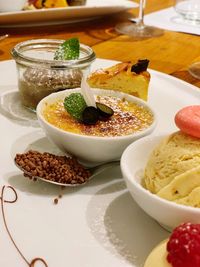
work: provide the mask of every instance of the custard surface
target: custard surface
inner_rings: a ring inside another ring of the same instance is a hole
[[[63,101],[58,99],[54,103],[50,104],[46,103],[46,105],[43,110],[44,117],[48,122],[56,127],[61,129],[65,131],[83,135],[96,136],[105,137],[122,136],[132,134],[143,130],[147,128],[152,124],[153,120],[153,115],[149,109],[138,104],[127,101],[127,100],[109,96],[96,96],[96,101],[104,104],[110,107],[114,110],[114,114],[110,118],[105,121],[100,120],[94,125],[86,125],[80,122],[75,119],[65,110],[63,105]]]

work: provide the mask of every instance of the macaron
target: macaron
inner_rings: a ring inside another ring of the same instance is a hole
[[[175,121],[176,125],[181,131],[194,137],[200,138],[200,105],[192,105],[194,106],[189,106],[185,107],[179,111],[178,112],[175,116]]]

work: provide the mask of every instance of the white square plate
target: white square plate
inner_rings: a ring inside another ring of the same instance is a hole
[[[0,193],[0,202],[1,206],[0,215],[0,245],[1,249],[0,266],[5,267],[25,267],[29,266],[40,267],[123,267],[141,267],[151,249],[162,240],[168,237],[169,233],[164,230],[155,221],[142,211],[129,194],[118,166],[113,167],[98,175],[85,186],[76,188],[70,188],[60,191],[60,187],[39,181],[34,182],[24,177],[14,164],[13,159],[15,155],[29,149],[48,151],[57,154],[56,149],[47,139],[38,125],[35,114],[26,112],[21,108],[18,96],[16,69],[14,61],[2,61],[0,65],[0,154],[0,192],[6,185],[4,194]],[[154,134],[175,131],[174,116],[179,109],[187,105],[199,104],[200,90],[192,85],[160,72],[149,70],[151,74],[151,80],[149,90],[149,102],[158,115],[158,124]],[[116,64],[116,62],[101,59],[97,59],[93,64],[93,69],[102,68]],[[7,203],[1,200],[15,200],[15,195],[11,188],[6,186],[10,186],[16,190],[19,199],[14,203]],[[34,258],[42,258],[48,265],[38,261],[35,265],[29,265]],[[52,201],[62,192],[62,197],[56,206]]]
[[[128,9],[137,7],[139,5],[131,1],[125,0],[87,0],[86,5],[82,6],[74,6],[62,8],[53,8],[45,9],[31,10],[12,12],[0,13],[0,27],[7,27],[26,26],[51,24],[72,23],[84,20],[88,20],[93,19],[100,16],[117,13],[118,12],[124,11]]]

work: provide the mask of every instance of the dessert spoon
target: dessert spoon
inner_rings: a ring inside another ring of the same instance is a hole
[[[22,167],[16,163],[16,161],[15,160],[15,164],[26,176],[31,178],[32,179],[36,179],[40,180],[57,185],[67,187],[73,187],[85,185],[88,182],[98,174],[102,172],[106,169],[113,166],[119,165],[119,161],[114,161],[103,163],[99,165],[93,167],[85,168],[90,171],[91,175],[90,176],[85,182],[81,183],[72,183],[74,184],[66,183],[62,183],[49,180],[39,176],[34,176],[29,172],[27,171]]]

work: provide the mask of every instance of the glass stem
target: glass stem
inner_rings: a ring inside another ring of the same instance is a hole
[[[139,7],[139,12],[138,21],[138,25],[143,26],[144,24],[144,7],[146,4],[146,0],[140,0]]]

